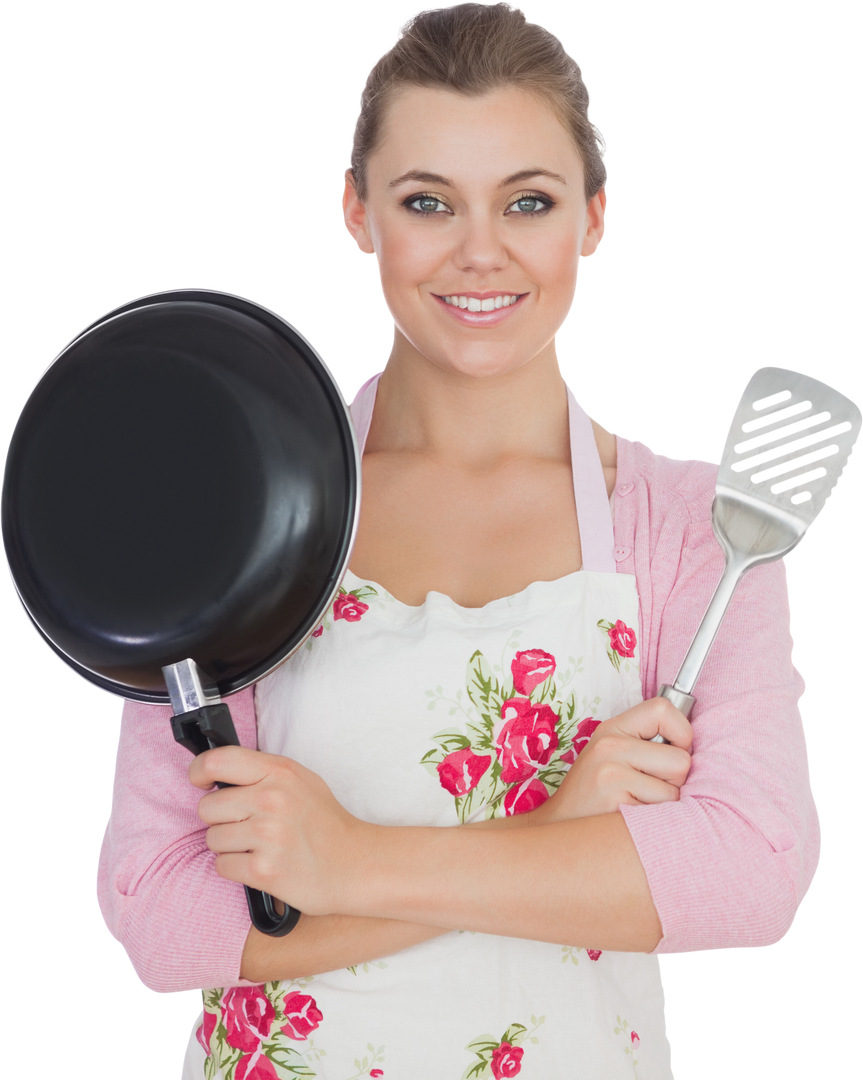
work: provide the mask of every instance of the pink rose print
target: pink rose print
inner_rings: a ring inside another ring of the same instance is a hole
[[[496,740],[496,748],[501,767],[501,780],[508,784],[527,780],[535,775],[539,766],[548,763],[559,742],[555,727],[560,717],[547,705],[535,706],[526,698],[513,698],[504,702],[501,708],[501,717],[505,722]]]
[[[511,666],[514,689],[519,694],[529,696],[535,688],[551,676],[556,668],[556,662],[553,656],[539,649],[533,649],[517,652]]]
[[[196,1037],[208,1056],[211,1055],[210,1039],[215,1028],[217,1020],[217,1014],[205,1010],[202,1024],[197,1028]]]
[[[635,1048],[640,1044],[640,1039],[638,1035],[635,1031],[631,1031],[631,1039],[632,1047]]]
[[[322,623],[313,631],[311,636],[314,638],[319,638],[323,633],[324,628]]]
[[[268,1037],[275,1014],[274,1007],[259,985],[250,987],[233,987],[226,992],[222,999],[222,1011],[227,1032],[226,1039],[230,1045],[247,1053],[252,1054],[259,1049],[262,1040]],[[242,1076],[238,1069],[237,1080]]]
[[[523,1048],[513,1046],[507,1042],[502,1042],[493,1052],[490,1063],[495,1080],[516,1076],[521,1070],[521,1063],[524,1052]]]
[[[590,960],[595,961],[599,959],[602,954],[602,950],[598,950],[588,949],[587,952]]]
[[[362,602],[353,594],[346,593],[337,595],[333,605],[333,621],[343,619],[349,622],[358,622],[364,613],[368,611],[368,605]]]
[[[608,630],[608,634],[612,649],[624,658],[633,658],[637,641],[634,630],[626,626],[622,620],[617,620],[615,624]]]
[[[506,792],[503,802],[506,816],[512,816],[534,810],[549,798],[549,793],[545,785],[537,779],[533,779],[516,787],[512,787]]]
[[[323,1016],[315,1001],[311,996],[293,992],[285,997],[283,1005],[286,1020],[286,1024],[280,1030],[291,1039],[300,1040],[306,1040],[309,1034],[319,1026]]]
[[[279,1080],[272,1062],[260,1050],[257,1053],[243,1056],[237,1064],[234,1076],[236,1080]]]
[[[370,1071],[369,1076],[373,1078],[378,1078],[383,1076],[384,1074],[383,1070],[379,1069],[374,1069]]]
[[[574,764],[575,759],[584,748],[595,730],[600,725],[600,721],[596,721],[592,717],[588,717],[579,723],[576,733],[572,739],[573,747],[561,756],[560,760],[569,764]]]
[[[469,747],[448,754],[437,766],[441,786],[456,797],[464,796],[475,787],[488,768],[492,760],[490,755],[477,755]]]

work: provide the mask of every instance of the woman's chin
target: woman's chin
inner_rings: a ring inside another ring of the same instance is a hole
[[[554,358],[554,345],[553,340],[538,351],[537,347],[513,348],[513,342],[479,343],[467,348],[460,344],[452,348],[441,347],[441,342],[427,343],[419,341],[412,342],[413,350],[434,366],[459,378],[490,380],[505,377],[519,370],[539,357],[540,353],[548,353]]]

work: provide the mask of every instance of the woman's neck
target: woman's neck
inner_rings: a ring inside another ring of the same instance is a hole
[[[542,352],[519,368],[500,375],[478,377],[443,368],[418,353],[397,331],[395,345],[378,387],[373,419],[366,451],[411,451],[446,459],[483,472],[512,457],[569,459],[568,413],[566,388],[559,369],[553,341]]]

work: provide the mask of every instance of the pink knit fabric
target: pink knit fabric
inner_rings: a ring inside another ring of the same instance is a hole
[[[657,952],[769,944],[784,935],[815,871],[819,841],[818,824],[809,786],[804,737],[796,703],[804,684],[793,668],[783,566],[774,563],[751,571],[743,580],[695,692],[693,766],[678,803],[621,808],[646,872],[664,932]],[[126,949],[142,981],[157,991],[236,985],[249,921],[242,887],[218,877],[196,809],[200,793],[188,783],[189,754],[172,740],[168,709],[127,702],[123,714],[113,806],[99,865],[99,899],[107,925]],[[671,682],[722,569],[723,559],[709,522],[716,468],[701,463],[672,461],[654,455],[643,446],[619,439],[614,515],[615,555],[620,572],[635,573],[641,605],[640,643],[644,697],[653,696],[661,682]],[[250,689],[231,698],[231,709],[242,745],[256,746],[253,694]]]

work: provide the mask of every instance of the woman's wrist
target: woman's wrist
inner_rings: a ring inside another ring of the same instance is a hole
[[[396,921],[345,916],[311,916],[303,915],[294,931],[285,938],[273,938],[251,928],[243,952],[240,977],[254,983],[310,977],[330,971],[375,961],[444,934],[447,930]]]
[[[546,808],[552,800],[548,799],[542,806],[528,812],[502,817],[491,818],[469,823],[466,827],[471,829],[488,828],[517,828],[549,823],[554,819]]]

